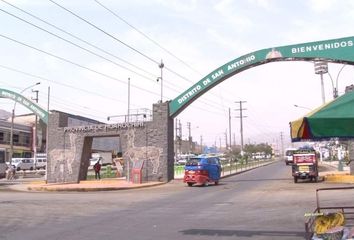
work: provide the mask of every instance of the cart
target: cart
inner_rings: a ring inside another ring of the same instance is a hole
[[[320,192],[331,191],[333,191],[333,194],[344,193],[349,193],[346,191],[352,191],[351,194],[354,194],[354,186],[352,187],[342,187],[324,188],[320,188],[316,190],[316,204],[317,206],[313,213],[310,214],[313,216],[317,216],[323,213],[338,212],[342,212],[345,218],[345,227],[351,229],[354,227],[354,198],[351,198],[352,204],[344,206],[339,206],[334,203],[336,202],[331,201],[331,205],[329,206],[324,206],[320,205],[320,201],[319,198]],[[315,221],[315,217],[310,217],[305,223],[306,239],[309,240],[313,239],[314,233]],[[353,238],[348,238],[351,239]]]

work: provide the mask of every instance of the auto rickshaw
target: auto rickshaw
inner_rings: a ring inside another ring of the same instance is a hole
[[[307,148],[299,148],[298,150],[294,151],[293,156],[292,175],[294,178],[294,183],[298,183],[298,179],[309,179],[316,182],[318,181],[318,164],[316,151],[312,148],[311,148],[305,147]]]
[[[199,185],[206,186],[212,182],[218,185],[221,176],[221,172],[222,168],[221,167],[220,160],[218,157],[201,155],[197,157],[193,157],[187,160],[185,167],[184,182],[188,184],[188,186]]]

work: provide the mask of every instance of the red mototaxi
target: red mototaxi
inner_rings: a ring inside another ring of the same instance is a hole
[[[221,167],[219,158],[215,157],[201,156],[197,156],[199,157],[194,157],[188,160],[186,164],[185,169],[184,182],[188,184],[188,186],[197,185],[207,185],[212,182],[213,182],[217,185],[219,182],[221,175]]]
[[[294,182],[297,183],[298,179],[307,179],[314,180],[316,183],[318,179],[318,168],[316,152],[313,150],[298,150],[300,151],[295,151],[293,155],[292,175],[294,178]]]

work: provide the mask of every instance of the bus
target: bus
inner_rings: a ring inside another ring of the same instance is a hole
[[[0,148],[0,178],[2,178],[6,177],[6,172],[7,166],[5,156],[6,158],[6,149],[2,148]]]

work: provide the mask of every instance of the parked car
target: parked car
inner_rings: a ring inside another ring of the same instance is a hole
[[[17,171],[24,170],[31,170],[35,169],[34,160],[33,158],[13,158],[12,160],[12,164],[15,168]]]
[[[35,169],[46,169],[47,163],[47,159],[45,158],[36,158],[35,165]]]
[[[185,165],[187,161],[187,159],[186,158],[182,158],[177,160],[177,165]]]
[[[216,186],[218,184],[221,176],[221,170],[222,170],[219,158],[214,156],[200,156],[196,157],[191,157],[186,163],[185,167],[184,182],[188,184],[188,186],[193,186],[194,184],[201,185],[207,185],[212,182],[214,182]]]

